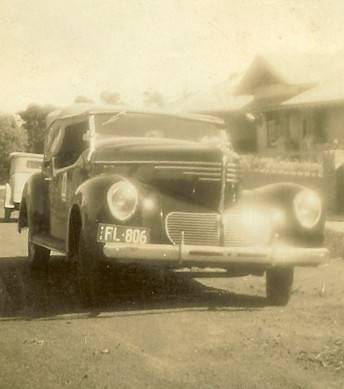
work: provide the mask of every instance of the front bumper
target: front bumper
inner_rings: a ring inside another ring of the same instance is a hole
[[[280,266],[316,266],[322,263],[328,259],[329,253],[326,248],[306,248],[275,246],[271,247],[215,247],[211,246],[177,245],[148,244],[140,245],[121,243],[106,243],[103,249],[104,255],[108,258],[112,258],[121,263],[158,263],[173,266],[216,266],[229,267],[232,265],[261,265],[265,267]]]

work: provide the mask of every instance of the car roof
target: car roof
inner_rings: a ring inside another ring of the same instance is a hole
[[[43,159],[43,154],[30,153],[24,152],[13,152],[9,154],[10,159],[21,157],[25,158],[38,159]]]
[[[77,103],[61,109],[58,109],[50,113],[47,118],[47,128],[51,126],[55,121],[80,116],[80,117],[93,114],[110,113],[114,114],[121,112],[142,114],[161,115],[188,120],[192,120],[196,121],[205,122],[219,126],[224,126],[224,121],[220,118],[212,116],[199,114],[180,113],[162,110],[149,110],[135,109],[120,105],[101,105],[86,103]]]

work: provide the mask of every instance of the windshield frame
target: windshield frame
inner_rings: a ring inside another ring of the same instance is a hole
[[[128,115],[137,115],[157,117],[164,117],[187,122],[188,121],[205,125],[209,124],[209,132],[214,131],[218,131],[220,141],[216,142],[222,147],[225,145],[230,148],[230,140],[223,121],[215,117],[205,117],[205,119],[194,117],[196,118],[176,114],[148,112],[130,111],[124,110],[112,113],[108,112],[100,113],[94,113],[89,115],[89,124],[88,139],[90,143],[89,157],[95,149],[96,141],[99,135],[105,138],[107,135],[97,132],[96,123],[96,116],[109,115],[109,119],[105,119],[103,123],[109,124],[118,120],[122,117]],[[151,138],[166,139],[182,141],[200,142],[198,139],[187,139],[164,137],[153,137]],[[140,136],[129,135],[128,138],[140,138]],[[125,138],[125,136],[117,135],[118,138]],[[116,137],[115,133],[113,137]],[[108,136],[112,137],[112,135]]]

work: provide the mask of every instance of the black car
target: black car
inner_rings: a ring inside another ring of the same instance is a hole
[[[233,152],[221,119],[200,115],[180,115],[163,112],[140,111],[107,106],[78,104],[53,113],[48,118],[42,171],[31,176],[24,189],[18,224],[20,230],[28,226],[28,251],[33,268],[40,268],[48,263],[51,250],[58,250],[77,262],[78,277],[82,299],[91,304],[95,295],[100,262],[103,258],[116,263],[153,265],[166,269],[173,269],[189,267],[226,269],[225,276],[266,275],[267,296],[271,304],[282,305],[288,302],[292,285],[294,266],[316,266],[327,258],[328,250],[320,247],[323,241],[324,213],[321,200],[316,193],[302,186],[286,183],[270,185],[251,191],[243,191],[240,186],[241,173],[238,155]]]

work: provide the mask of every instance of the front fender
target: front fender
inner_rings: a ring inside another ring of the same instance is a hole
[[[48,208],[49,204],[49,190],[47,180],[46,182],[42,173],[35,173],[28,179],[24,187],[19,213],[18,226],[18,231],[25,227],[32,226],[33,232],[48,233],[50,224]]]
[[[115,183],[122,180],[127,180],[127,178],[120,175],[112,174],[104,175],[93,177],[81,184],[76,191],[72,202],[71,211],[75,206],[79,209],[81,220],[81,227],[86,235],[87,239],[95,239],[96,235],[96,230],[98,223],[102,223],[122,225],[145,226],[151,228],[151,238],[157,238],[158,233],[160,237],[160,210],[161,208],[159,196],[155,193],[153,189],[148,186],[134,180],[130,180],[137,188],[139,196],[139,201],[138,208],[134,215],[127,221],[120,221],[113,216],[108,206],[107,199],[107,193],[110,187]],[[150,204],[153,203],[155,207],[145,207],[147,197],[151,200]]]
[[[279,183],[275,184],[271,184],[251,190],[244,190],[238,203],[238,205],[245,206],[262,207],[268,212],[277,210],[282,211],[283,217],[283,223],[279,228],[278,232],[281,237],[295,242],[295,244],[303,244],[307,243],[317,245],[321,244],[324,238],[324,229],[326,214],[324,206],[322,208],[321,216],[316,226],[311,229],[306,229],[300,225],[295,216],[293,204],[294,198],[300,191],[308,189],[307,187],[298,184],[290,183]]]

